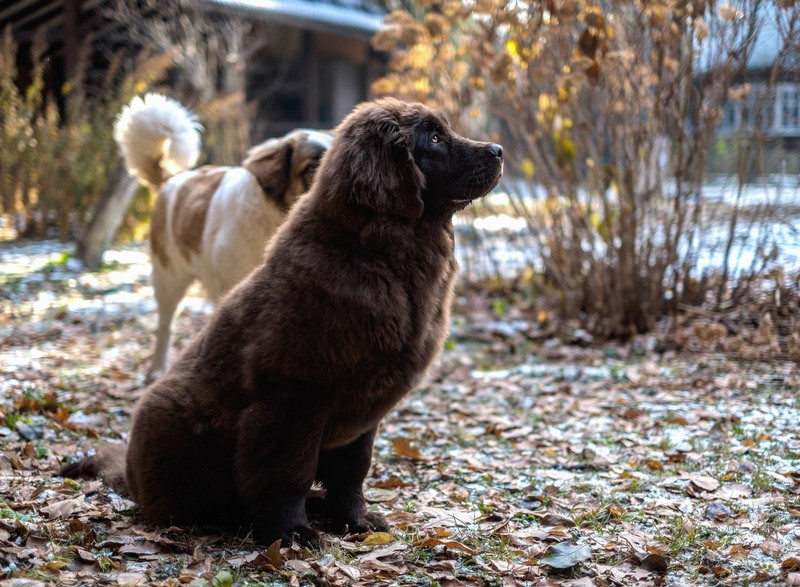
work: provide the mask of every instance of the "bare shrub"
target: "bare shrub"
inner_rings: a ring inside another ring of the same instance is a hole
[[[32,47],[32,68],[30,84],[20,90],[17,85],[16,57],[17,49],[11,30],[6,28],[0,49],[0,214],[4,218],[5,236],[74,236],[101,193],[118,164],[118,153],[112,137],[113,121],[122,105],[136,92],[146,88],[165,71],[164,59],[141,59],[130,73],[123,75],[120,56],[112,62],[100,86],[109,90],[101,96],[90,94],[85,83],[87,72],[86,56],[91,39],[87,41],[74,78],[65,85],[66,116],[62,118],[55,97],[47,92],[44,83],[45,66],[43,34],[38,35]]]
[[[81,233],[101,196],[113,189],[114,179],[124,172],[113,136],[113,122],[124,104],[135,95],[145,93],[161,80],[169,79],[170,91],[199,114],[207,130],[203,146],[207,156],[218,163],[239,163],[250,144],[248,108],[245,103],[245,62],[260,45],[258,41],[245,43],[245,35],[253,33],[237,14],[210,14],[194,0],[171,3],[152,4],[150,14],[142,14],[142,6],[120,1],[101,8],[101,18],[124,26],[115,38],[85,39],[75,76],[62,88],[66,113],[58,112],[57,97],[45,90],[44,30],[33,44],[31,81],[25,88],[17,88],[17,50],[11,30],[6,30],[0,49],[0,213],[5,219],[4,239],[18,235],[75,237]],[[131,205],[121,231],[128,237],[142,237],[141,224],[149,219],[151,196],[143,191]],[[103,79],[89,78],[90,51],[99,47],[110,57]]]
[[[762,23],[761,0],[744,0],[733,4],[672,2],[552,0],[538,4],[487,0],[467,4],[451,1],[421,3],[415,15],[402,11],[392,13],[373,42],[376,48],[390,52],[389,74],[375,84],[375,91],[425,101],[444,109],[457,125],[483,128],[506,146],[509,201],[506,210],[526,220],[528,244],[541,264],[533,276],[537,292],[563,318],[581,320],[598,335],[624,338],[652,327],[659,318],[685,304],[704,303],[711,283],[697,268],[708,218],[703,192],[707,159],[729,92],[745,68]],[[729,274],[720,281],[719,299],[726,297]],[[793,3],[785,3],[783,10],[799,10]],[[796,33],[787,35],[786,43],[796,42]]]

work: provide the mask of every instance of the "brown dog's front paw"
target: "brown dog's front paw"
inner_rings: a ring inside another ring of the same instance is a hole
[[[290,534],[284,534],[281,538],[282,546],[290,546],[293,541],[305,547],[315,547],[320,545],[320,534],[310,526],[302,525],[291,529]]]
[[[256,529],[254,538],[257,543],[265,545],[269,545],[279,539],[284,547],[290,546],[294,542],[306,547],[314,547],[320,545],[320,537],[319,533],[308,525],[300,524],[284,531],[279,531],[272,529]]]
[[[359,518],[350,520],[345,523],[336,524],[332,524],[330,528],[332,531],[339,532],[345,531],[352,534],[359,534],[371,531],[378,531],[382,532],[388,530],[388,523],[384,517],[380,514],[372,512],[367,512]]]
[[[388,523],[384,516],[375,512],[367,512],[364,516],[364,521],[367,525],[369,530],[380,532],[388,531],[389,527]]]

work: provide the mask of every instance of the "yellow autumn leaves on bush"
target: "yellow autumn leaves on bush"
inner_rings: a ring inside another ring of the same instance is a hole
[[[624,336],[649,328],[660,316],[681,304],[682,284],[691,279],[697,246],[691,243],[704,221],[701,191],[709,151],[729,93],[733,94],[761,26],[773,12],[759,13],[768,3],[751,0],[730,4],[668,0],[641,1],[546,0],[540,3],[477,0],[467,4],[427,1],[416,4],[414,15],[400,11],[387,16],[385,28],[374,37],[374,47],[389,53],[388,73],[373,86],[375,92],[426,102],[446,112],[453,125],[502,143],[506,148],[507,189],[515,197],[514,212],[526,216],[537,258],[542,259],[544,290],[551,289],[559,314],[588,321],[592,330],[603,335]],[[560,205],[541,207],[533,203],[532,193]],[[779,3],[786,10],[800,10],[794,2]],[[792,43],[791,30],[779,42]]]

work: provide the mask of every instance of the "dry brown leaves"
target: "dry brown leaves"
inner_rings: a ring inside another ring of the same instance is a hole
[[[321,550],[254,544],[246,532],[236,537],[207,528],[153,528],[138,523],[135,504],[116,496],[98,481],[69,482],[53,476],[63,459],[124,433],[146,367],[155,320],[146,282],[146,258],[103,275],[32,270],[10,295],[0,315],[0,496],[0,573],[5,577],[63,585],[222,585],[270,582],[275,584],[374,585],[402,584],[598,586],[690,584],[800,584],[800,446],[797,366],[778,363],[739,364],[712,354],[643,354],[640,345],[581,349],[531,335],[536,326],[505,329],[483,322],[481,341],[471,335],[483,320],[475,315],[464,318],[429,387],[412,395],[386,419],[376,443],[374,465],[365,487],[370,507],[386,513],[392,527],[388,533],[327,537]],[[177,321],[179,347],[206,320],[203,312],[186,312]]]

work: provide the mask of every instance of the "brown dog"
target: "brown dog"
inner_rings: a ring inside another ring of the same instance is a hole
[[[326,487],[325,510],[332,529],[355,532],[387,528],[382,516],[367,512],[361,486],[370,466],[373,441],[378,424],[392,406],[418,384],[441,349],[446,335],[456,269],[451,215],[495,187],[503,171],[501,146],[468,140],[451,131],[444,117],[422,105],[384,99],[358,106],[340,125],[309,194],[300,200],[268,246],[265,262],[224,298],[210,322],[175,363],[143,396],[133,423],[125,461],[124,480],[144,519],[152,523],[192,522],[215,523],[244,519],[254,524],[257,539],[309,542],[316,537],[306,517],[305,500],[314,480]],[[123,475],[110,458],[103,463],[84,461],[65,467],[64,475],[100,471],[106,478],[121,484]]]

